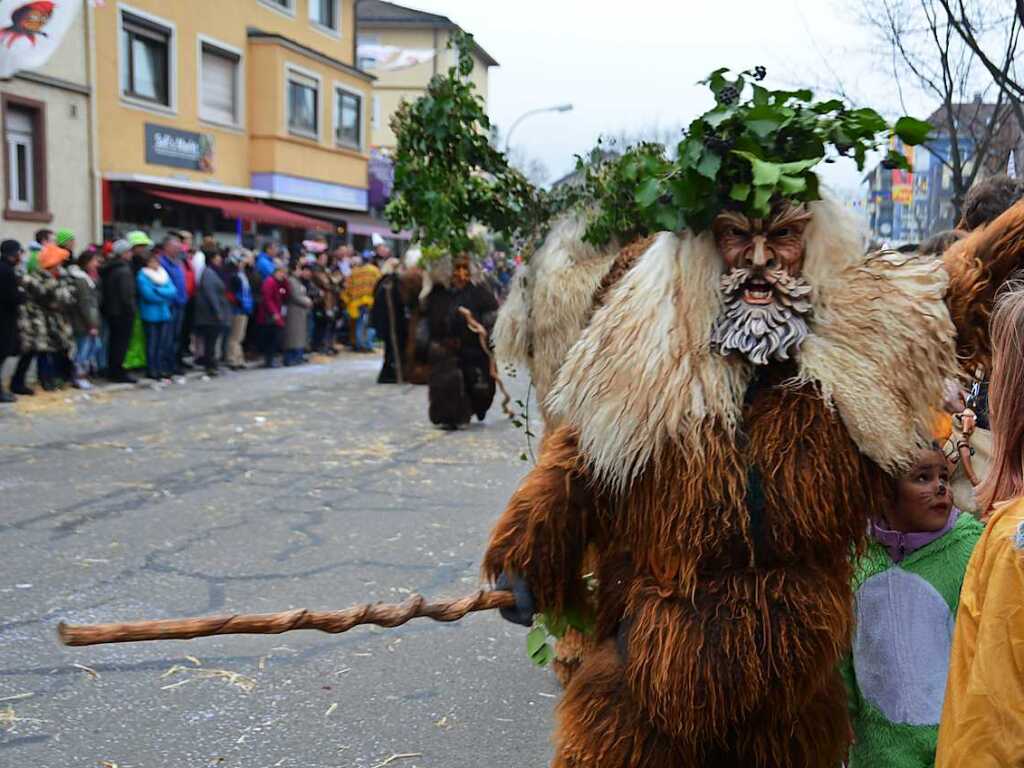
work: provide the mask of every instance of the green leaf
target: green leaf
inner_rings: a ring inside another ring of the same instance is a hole
[[[807,89],[798,89],[800,90],[782,91],[772,91],[773,103],[778,104],[782,104],[790,100],[795,100],[803,102],[810,102],[813,98],[813,92]]]
[[[866,157],[866,147],[861,143],[859,142],[854,145],[854,157],[858,171],[862,171],[865,165]]]
[[[635,158],[631,158],[625,162],[622,168],[622,174],[625,179],[631,181],[636,180],[639,170],[639,163]]]
[[[726,105],[720,105],[720,106],[702,116],[703,121],[713,128],[717,128],[723,123],[734,115],[735,111],[734,107]]]
[[[781,169],[778,164],[764,161],[750,153],[742,150],[732,150],[733,153],[748,160],[751,164],[754,185],[758,187],[776,184],[781,174]]]
[[[666,206],[661,206],[655,218],[655,221],[658,228],[665,231],[675,231],[681,228],[679,213],[676,209]]]
[[[884,161],[894,170],[903,170],[907,171],[912,170],[909,162],[907,158],[903,153],[892,150],[889,150]]]
[[[751,213],[758,218],[764,218],[770,215],[770,208],[769,203],[774,191],[774,186],[757,186],[754,190],[753,200],[751,206]]]
[[[887,129],[887,121],[876,111],[869,108],[862,108],[846,113],[846,122],[855,124],[862,130],[873,135]]]
[[[842,100],[837,99],[833,99],[817,103],[812,107],[812,111],[817,114],[826,114],[844,109],[846,105]]]
[[[815,157],[802,160],[783,163],[778,166],[781,174],[791,175],[795,175],[811,169],[821,161],[822,157]]]
[[[705,149],[696,168],[697,172],[710,179],[714,179],[716,176],[722,163],[722,159],[720,155],[712,151]]]
[[[659,179],[655,178],[647,178],[637,190],[634,196],[634,200],[639,207],[644,208],[649,207],[655,203],[661,193],[661,189]]]
[[[692,138],[689,138],[680,143],[678,152],[679,162],[682,166],[691,166],[697,163],[703,151],[703,143]]]
[[[912,146],[916,146],[924,143],[927,139],[932,130],[932,126],[928,122],[916,119],[908,116],[904,116],[897,120],[893,128],[893,132],[906,144]]]
[[[780,175],[779,184],[779,188],[783,195],[790,197],[794,197],[805,191],[807,185],[806,181],[803,177],[786,175]]]
[[[528,632],[527,639],[527,653],[532,658],[546,643],[548,635],[546,629],[540,625],[536,625]]]
[[[803,200],[810,201],[821,199],[819,188],[819,180],[817,175],[812,172],[808,172],[804,177],[808,188],[803,196]]]
[[[555,654],[550,645],[546,644],[539,649],[537,653],[531,656],[531,660],[539,667],[545,667],[554,660]]]
[[[778,106],[771,106],[766,104],[754,107],[748,111],[744,118],[744,122],[748,130],[760,138],[765,138],[789,122],[793,115],[793,111],[787,108]]]
[[[737,201],[742,202],[746,201],[750,194],[751,190],[751,184],[740,182],[732,185],[730,192],[730,198]]]
[[[723,67],[717,69],[711,73],[703,80],[699,81],[699,84],[708,85],[713,92],[717,94],[721,90],[729,84],[728,80],[723,75],[729,71],[729,67]]]

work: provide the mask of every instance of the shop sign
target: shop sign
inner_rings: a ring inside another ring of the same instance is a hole
[[[214,136],[207,134],[202,134],[150,123],[146,123],[145,128],[146,163],[207,172],[213,172],[214,148]]]

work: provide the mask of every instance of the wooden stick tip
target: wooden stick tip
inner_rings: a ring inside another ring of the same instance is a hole
[[[57,632],[60,642],[64,645],[70,645],[71,635],[71,628],[62,620],[57,626]]]

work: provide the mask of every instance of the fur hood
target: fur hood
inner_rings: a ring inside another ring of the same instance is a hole
[[[716,422],[733,432],[740,421],[744,395],[755,368],[741,358],[721,356],[710,348],[711,328],[723,305],[719,285],[723,264],[710,233],[665,233],[656,236],[633,266],[611,290],[563,361],[546,405],[551,416],[578,429],[581,447],[597,479],[622,492],[669,443],[702,454],[701,426]],[[948,277],[941,263],[931,258],[884,252],[863,256],[860,236],[847,213],[836,203],[821,201],[810,205],[814,217],[807,230],[803,274],[813,287],[810,333],[798,350],[796,384],[814,383],[829,406],[837,410],[858,449],[892,473],[906,466],[930,433],[933,407],[941,403],[945,379],[958,375],[954,347],[955,331],[943,301]]]
[[[512,282],[509,294],[499,313],[494,333],[496,357],[503,362],[527,365],[542,409],[561,365],[589,319],[595,294],[620,249],[614,244],[598,249],[582,241],[587,226],[585,219],[578,215],[567,215],[556,221],[544,241],[527,263],[519,267]]]

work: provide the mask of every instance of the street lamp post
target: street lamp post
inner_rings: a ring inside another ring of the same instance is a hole
[[[515,129],[522,121],[531,116],[542,113],[549,112],[567,112],[573,110],[573,105],[569,103],[564,104],[535,109],[527,111],[515,120],[510,128],[506,137],[505,152],[507,156],[511,145],[511,138]]]

